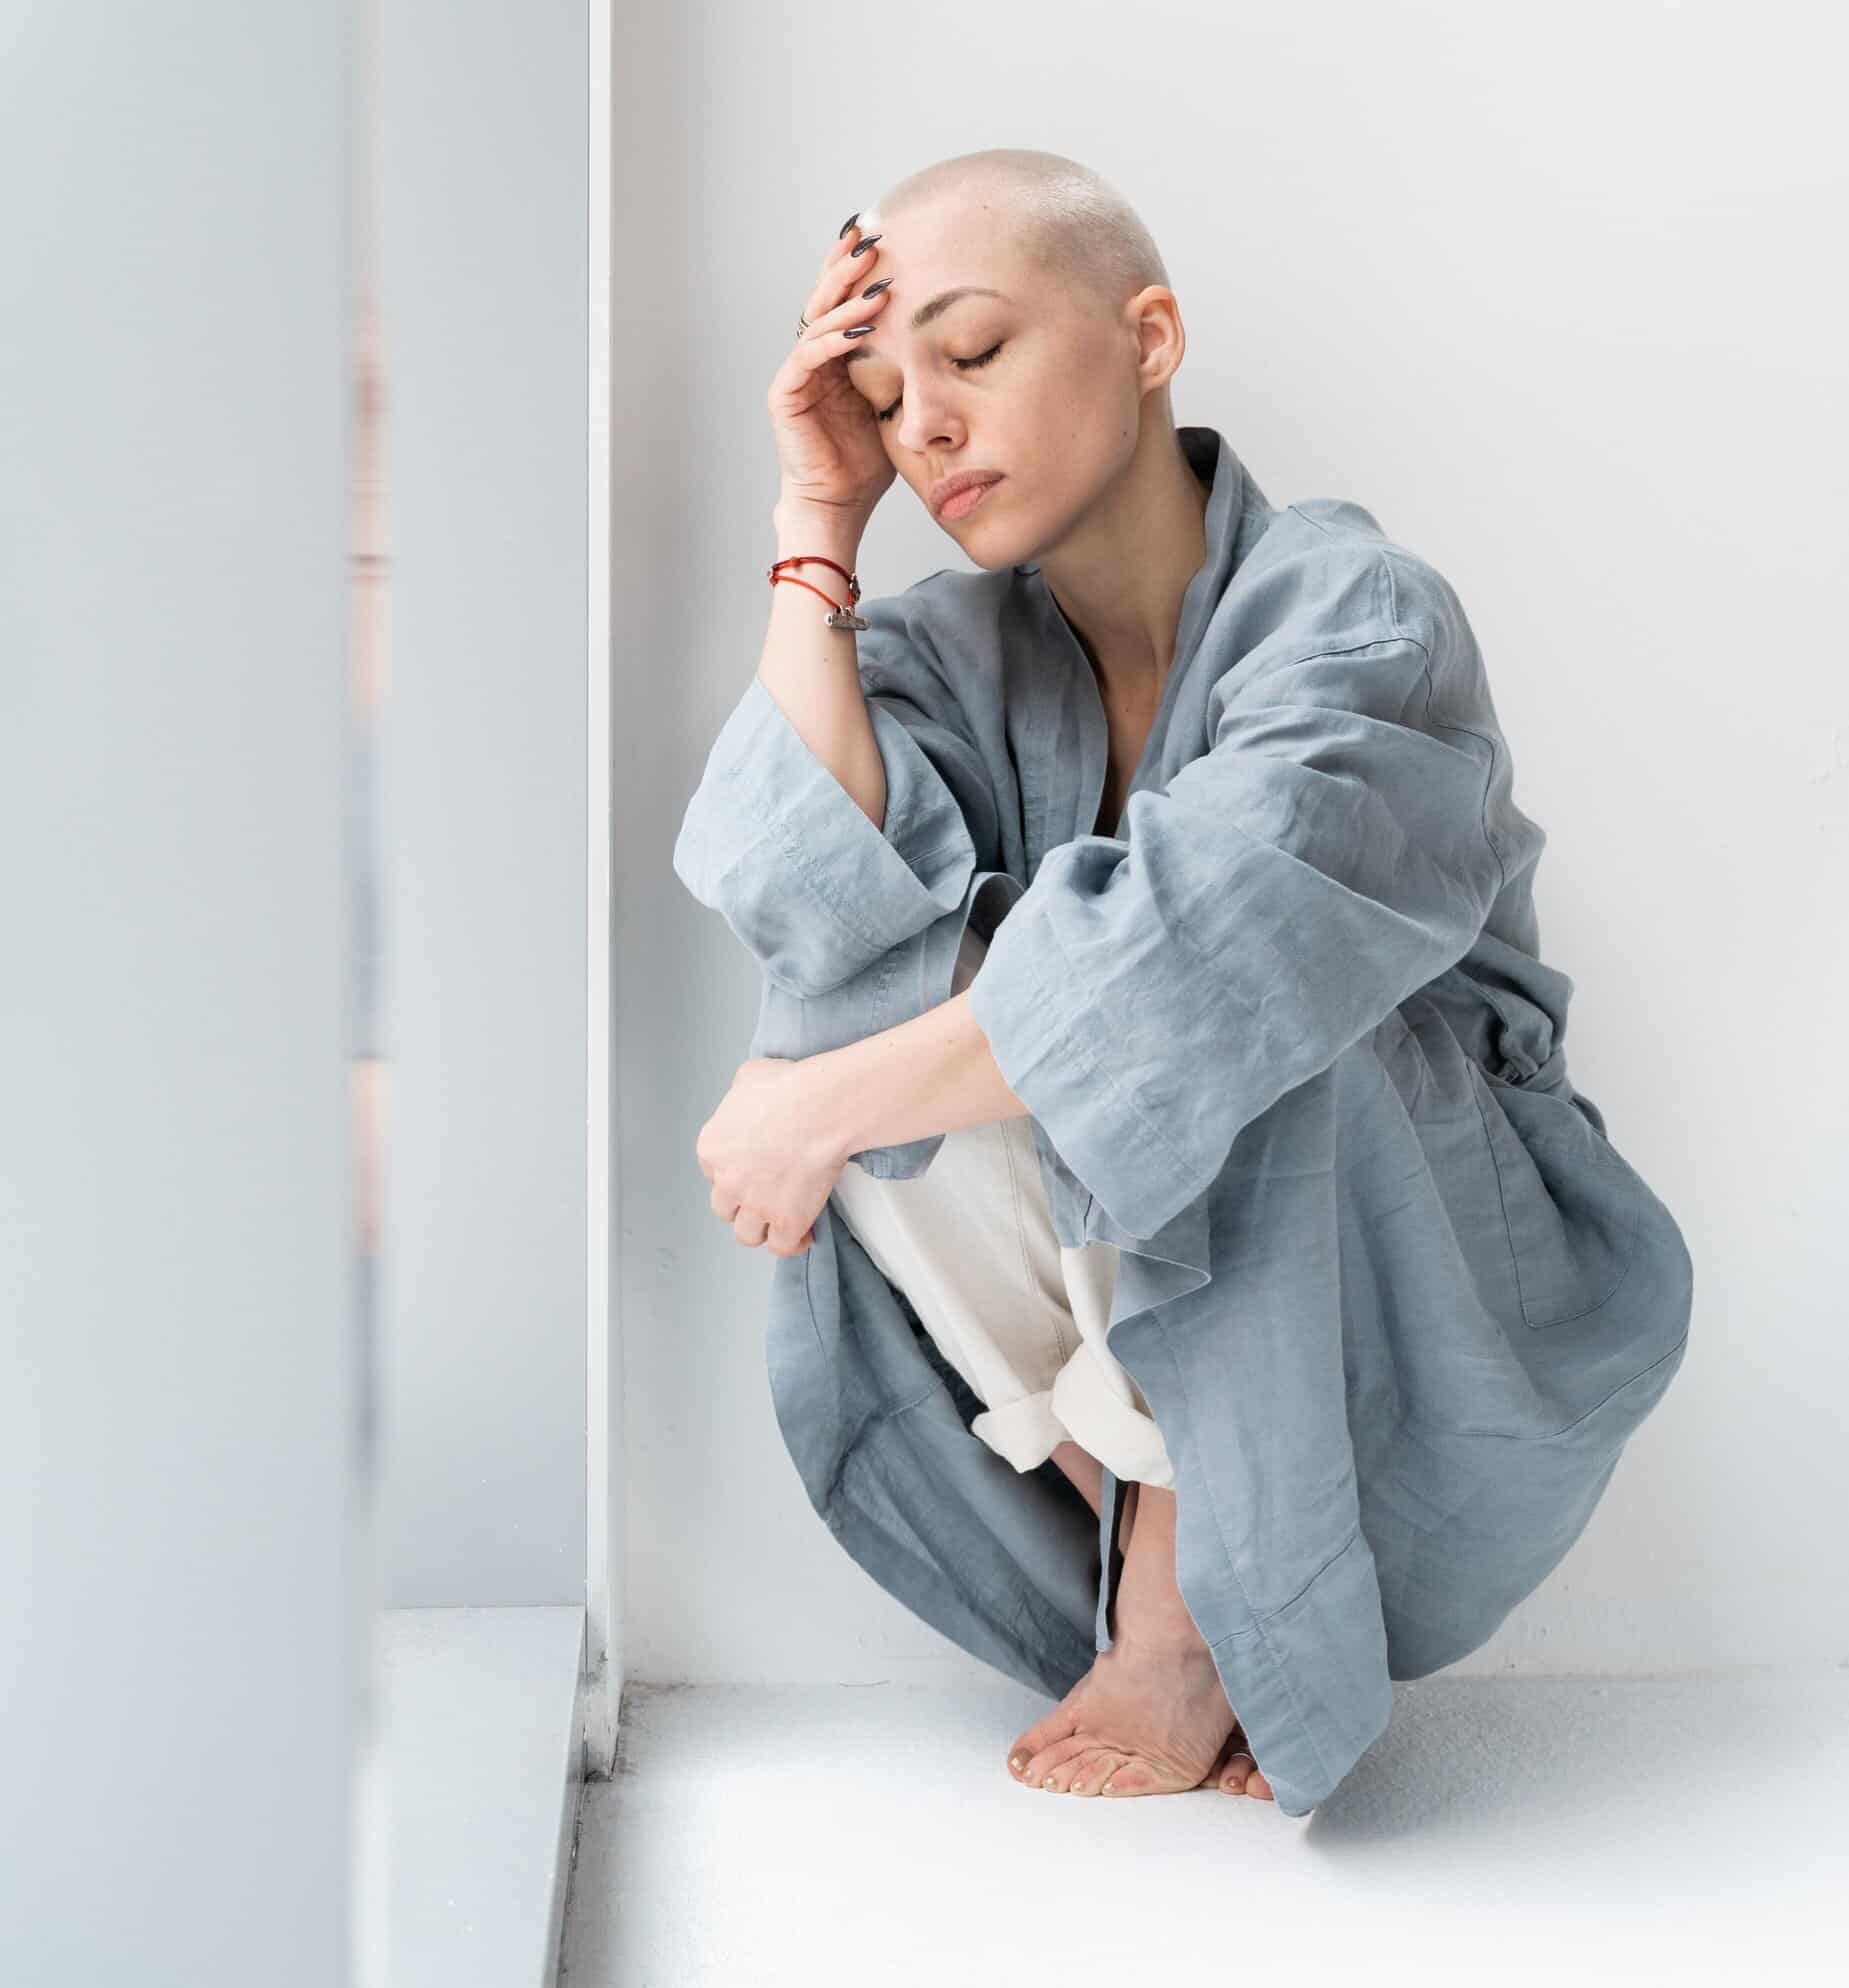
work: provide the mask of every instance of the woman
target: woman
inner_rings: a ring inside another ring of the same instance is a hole
[[[905,181],[829,252],[769,401],[783,468],[768,639],[755,677],[715,742],[674,850],[676,874],[753,950],[765,979],[753,1051],[697,1143],[715,1214],[775,1256],[769,1362],[780,1426],[815,1507],[873,1578],[961,1646],[1060,1701],[1009,1748],[1009,1771],[1033,1787],[1120,1796],[1216,1785],[1307,1814],[1387,1726],[1391,1679],[1421,1676],[1478,1648],[1578,1537],[1630,1436],[1680,1367],[1693,1277],[1679,1228],[1566,1077],[1567,976],[1540,962],[1531,877],[1546,837],[1519,808],[1480,653],[1450,584],[1349,502],[1272,506],[1216,429],[1174,426],[1168,387],[1186,349],[1177,302],[1147,231],[1095,174],[1044,152],[995,151],[947,161]],[[902,477],[974,564],[856,607],[855,556],[873,507]]]

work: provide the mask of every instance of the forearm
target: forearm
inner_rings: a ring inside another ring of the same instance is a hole
[[[1006,1084],[984,1033],[971,1014],[966,991],[892,1028],[804,1061],[817,1087],[818,1105],[843,1159],[870,1148],[898,1144],[980,1123],[1028,1114],[1028,1109]]]
[[[771,587],[769,626],[757,674],[807,748],[825,765],[876,827],[884,827],[886,798],[884,766],[859,681],[855,633],[827,627],[828,605],[807,589],[815,586],[834,600],[846,599],[847,584],[827,566],[808,564],[790,570],[808,585],[781,582]],[[861,534],[851,523],[813,514],[778,511],[773,520],[779,559],[801,554],[826,557],[853,572]]]

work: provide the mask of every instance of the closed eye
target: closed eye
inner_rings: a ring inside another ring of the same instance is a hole
[[[953,359],[951,363],[961,370],[970,370],[986,364],[996,356],[1005,344],[1005,340],[999,342],[985,353],[969,359]],[[876,412],[876,419],[883,423],[889,421],[897,411],[901,403],[902,395],[887,408]]]

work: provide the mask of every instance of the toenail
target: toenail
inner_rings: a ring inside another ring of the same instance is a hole
[[[1025,1756],[1017,1754],[1011,1758],[1010,1764],[1012,1768],[1018,1771],[1023,1767],[1025,1760]]]

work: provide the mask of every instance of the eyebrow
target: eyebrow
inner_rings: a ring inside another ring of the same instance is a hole
[[[984,296],[1013,302],[1005,293],[987,287],[966,285],[945,290],[917,308],[909,322],[909,328],[914,331],[921,330],[958,301],[968,296]],[[850,364],[863,356],[871,356],[863,341],[842,355],[844,362]]]

